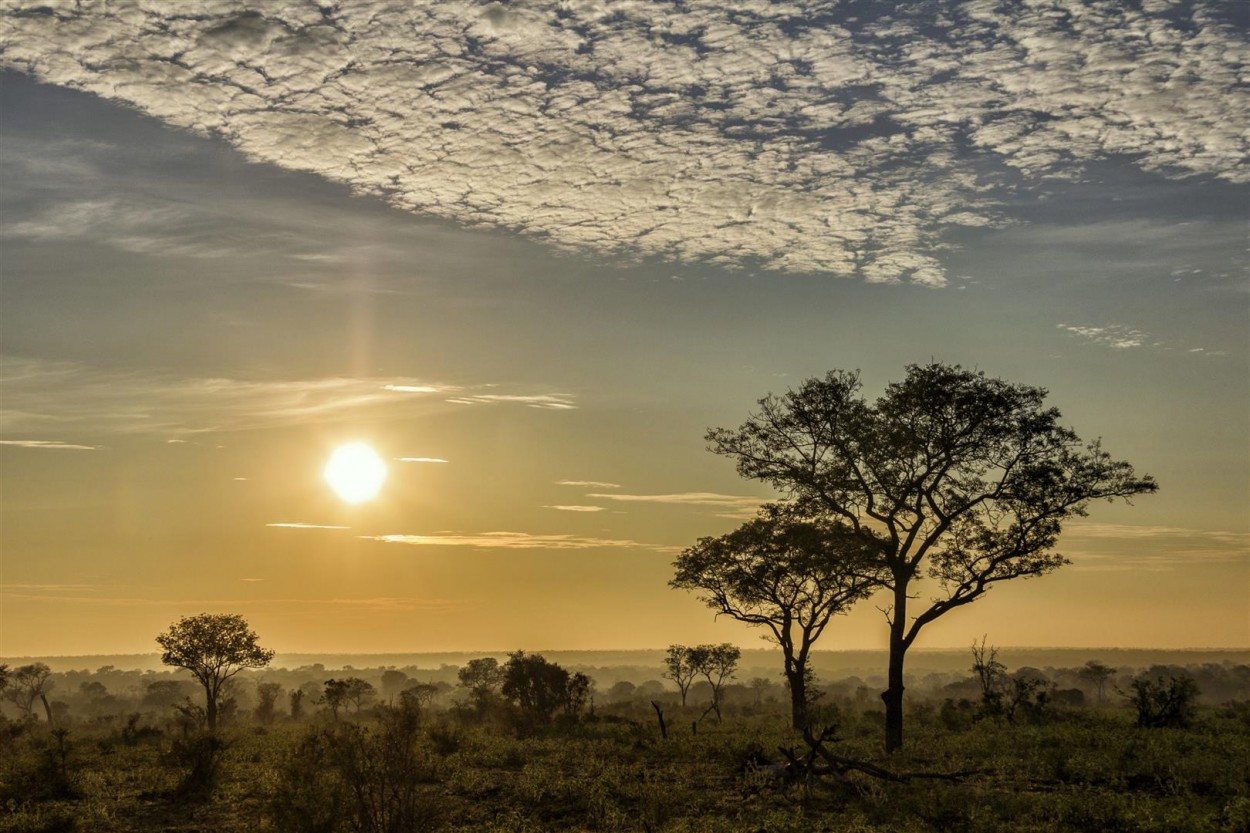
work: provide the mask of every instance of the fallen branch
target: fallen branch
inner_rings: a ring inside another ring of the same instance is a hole
[[[976,775],[983,774],[986,770],[964,770],[948,773],[920,772],[909,772],[895,773],[870,763],[847,758],[830,752],[824,744],[833,732],[833,727],[826,728],[819,737],[815,736],[809,727],[804,727],[803,736],[813,754],[825,760],[834,773],[844,781],[846,772],[857,771],[878,779],[898,783],[905,783],[915,780],[940,780],[954,782]],[[839,739],[833,738],[834,743]]]

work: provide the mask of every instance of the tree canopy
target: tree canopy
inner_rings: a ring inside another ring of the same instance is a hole
[[[1065,520],[1085,514],[1090,501],[1123,498],[1156,491],[1155,481],[1105,453],[1099,441],[1085,442],[1061,423],[1059,410],[1045,405],[1046,389],[1007,382],[960,366],[935,363],[908,366],[904,379],[890,384],[874,403],[862,397],[859,373],[835,370],[780,396],[768,395],[739,429],[712,429],[707,436],[712,451],[735,459],[740,475],[773,484],[804,514],[838,521],[877,555],[893,598],[887,614],[890,628],[889,686],[886,692],[886,748],[893,750],[902,745],[903,656],[925,626],[952,610],[976,600],[1001,581],[1045,574],[1067,562],[1054,548]],[[916,596],[914,582],[928,578],[934,590],[909,617],[908,605]]]
[[[157,636],[156,641],[164,649],[161,659],[164,664],[187,669],[204,686],[206,695],[206,716],[210,732],[216,729],[219,697],[226,682],[244,668],[258,668],[266,666],[274,655],[274,651],[261,648],[257,643],[258,638],[243,617],[235,614],[203,614],[184,617],[171,625],[168,631]]]
[[[878,549],[872,539],[858,536],[843,522],[820,517],[804,518],[786,505],[767,505],[758,516],[729,534],[713,538],[704,538],[678,556],[672,587],[694,591],[716,612],[767,629],[769,638],[783,650],[784,672],[791,689],[793,726],[802,729],[806,724],[806,670],[811,649],[834,615],[844,611],[881,584],[883,573],[875,558]]]

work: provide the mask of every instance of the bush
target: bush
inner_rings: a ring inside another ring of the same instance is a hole
[[[1192,723],[1196,701],[1199,691],[1194,680],[1183,673],[1166,677],[1160,676],[1153,679],[1143,676],[1131,682],[1132,694],[1124,694],[1137,712],[1137,726],[1147,728],[1159,728],[1163,727],[1186,728]]]
[[[418,744],[418,722],[411,711],[383,707],[379,710],[380,726],[371,730],[355,724],[339,724],[309,732],[279,769],[277,783],[269,802],[275,829],[281,833],[330,833],[345,828],[361,833],[385,833],[417,831],[432,826],[434,804],[421,793],[421,785],[433,780],[433,768]]]

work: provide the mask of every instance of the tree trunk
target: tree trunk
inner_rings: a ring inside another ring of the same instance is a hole
[[[55,726],[53,713],[46,695],[41,692],[39,696],[45,711],[48,724],[51,728]]]
[[[792,715],[792,727],[796,730],[804,730],[807,726],[807,701],[805,668],[794,665],[786,669],[786,676],[790,687]]]
[[[905,640],[906,614],[906,584],[899,582],[896,586],[902,589],[895,592],[895,602],[890,630],[887,690],[881,695],[885,705],[885,745],[887,753],[892,753],[903,746],[903,709],[904,681],[903,677],[904,659],[907,646]]]
[[[216,695],[210,690],[206,688],[206,719],[209,732],[215,734],[217,723],[217,704]]]

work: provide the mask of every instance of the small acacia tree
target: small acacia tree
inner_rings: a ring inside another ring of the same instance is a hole
[[[21,666],[8,673],[8,687],[0,687],[0,691],[4,691],[4,697],[16,705],[26,719],[35,719],[33,708],[36,700],[41,701],[49,726],[54,723],[53,711],[46,695],[52,689],[51,670],[45,663],[37,663]]]
[[[662,676],[673,681],[677,686],[680,693],[682,707],[686,706],[687,695],[698,670],[691,660],[691,648],[680,644],[673,644],[668,647],[664,662],[665,668]]]
[[[736,674],[738,662],[741,656],[741,650],[730,643],[723,643],[716,645],[701,645],[690,649],[691,662],[697,672],[707,680],[712,689],[712,699],[711,708],[716,714],[718,722],[722,719],[721,706],[721,692],[726,682]]]
[[[1105,664],[1098,660],[1090,660],[1078,671],[1078,675],[1082,680],[1093,684],[1096,688],[1099,705],[1103,705],[1105,701],[1105,693],[1106,683],[1116,674],[1116,669]]]
[[[226,682],[245,668],[260,668],[268,665],[274,655],[274,651],[261,648],[257,643],[258,638],[243,617],[235,614],[204,614],[183,618],[171,625],[168,631],[157,636],[156,641],[163,649],[162,660],[163,664],[187,669],[204,688],[206,696],[205,715],[209,731],[216,732],[218,713],[218,701]]]
[[[875,543],[856,536],[845,524],[827,519],[802,517],[786,506],[769,505],[755,518],[729,534],[715,538],[704,538],[679,556],[671,586],[696,592],[715,611],[746,623],[768,629],[768,638],[782,649],[785,677],[790,686],[793,728],[802,729],[807,725],[807,674],[810,651],[835,614],[843,612],[881,583],[881,572],[874,562]]]
[[[974,601],[1002,581],[1046,574],[1067,562],[1054,548],[1065,520],[1085,514],[1088,503],[1153,492],[1158,487],[1150,476],[1138,476],[1129,463],[1112,459],[1097,442],[1083,443],[1073,431],[1061,425],[1059,411],[1045,406],[1046,390],[987,377],[978,372],[936,362],[908,367],[904,380],[892,383],[873,404],[862,398],[859,374],[836,370],[784,394],[761,399],[758,410],[739,429],[714,429],[707,434],[711,450],[735,459],[740,475],[766,481],[793,499],[803,511],[842,522],[877,555],[891,599],[886,615],[889,629],[885,732],[887,752],[903,746],[904,657],[924,627],[953,610]],[[928,577],[937,589],[925,599],[914,585]]]

